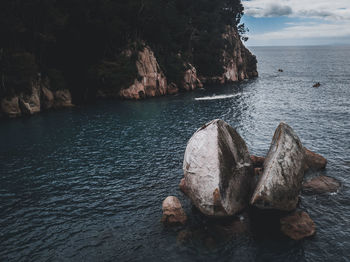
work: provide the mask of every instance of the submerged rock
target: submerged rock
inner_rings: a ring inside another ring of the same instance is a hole
[[[327,159],[320,155],[311,151],[304,147],[305,157],[305,170],[312,169],[318,170],[321,169],[325,169],[325,168],[327,164]]]
[[[330,192],[336,192],[340,187],[340,183],[336,180],[330,177],[324,176],[318,176],[308,181],[303,183],[303,192],[308,193],[313,193],[320,194]]]
[[[298,198],[301,188],[304,172],[304,149],[298,137],[292,129],[291,127],[284,123],[280,123],[275,132],[268,154],[264,163],[264,170],[262,175],[260,176],[259,181],[251,200],[251,204],[263,209],[275,209],[289,211],[295,209],[298,202]]]
[[[248,149],[244,141],[235,129],[222,120],[213,120],[196,131],[189,141],[186,148],[183,165],[184,175],[183,185],[185,189],[184,190],[195,206],[205,215],[219,217],[230,216],[242,210],[247,206],[251,192],[251,187],[254,176]]]
[[[314,223],[310,217],[306,212],[301,211],[297,211],[292,214],[285,217],[281,218],[280,222],[281,224],[281,231],[286,235],[291,238],[295,240],[298,240],[314,235],[316,231],[316,228]]]
[[[173,196],[169,196],[163,201],[162,205],[163,215],[161,220],[164,224],[172,226],[172,225],[185,224],[187,220],[187,218],[186,214],[183,209],[179,200],[179,199]]]

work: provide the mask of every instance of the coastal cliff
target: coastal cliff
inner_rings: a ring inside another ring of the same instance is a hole
[[[0,98],[0,117],[12,118],[27,115],[32,115],[40,112],[46,110],[52,109],[56,109],[68,107],[72,107],[73,105],[70,91],[68,89],[56,90],[51,90],[50,87],[49,80],[44,81],[39,78],[38,80],[32,82],[29,90],[18,93],[13,93],[4,97]]]
[[[158,96],[171,95],[203,87],[203,84],[217,83],[221,84],[240,81],[258,76],[256,66],[257,60],[244,45],[241,39],[246,40],[245,27],[241,22],[244,10],[241,0],[223,1],[198,0],[187,2],[178,0],[164,1],[151,0],[120,1],[109,0],[88,4],[82,0],[77,0],[73,6],[66,2],[50,2],[43,6],[38,2],[31,3],[30,8],[22,1],[16,4],[9,0],[4,0],[0,9],[0,16],[8,24],[0,24],[0,30],[3,40],[0,45],[0,116],[11,117],[34,114],[48,109],[65,107],[90,102],[100,98],[142,99]]]

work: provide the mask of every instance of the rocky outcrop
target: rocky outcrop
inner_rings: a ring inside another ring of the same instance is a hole
[[[281,224],[281,231],[286,235],[291,238],[295,240],[298,240],[314,235],[316,231],[316,228],[314,223],[310,217],[306,212],[301,211],[297,211],[292,214],[285,217],[281,218],[280,222]]]
[[[32,83],[30,91],[25,92],[7,97],[2,98],[0,102],[1,106],[0,111],[0,116],[10,118],[16,117],[24,115],[32,115],[51,108],[58,108],[71,107],[73,106],[70,91],[67,89],[52,91],[49,88],[49,84],[48,80],[42,81],[43,80],[38,80]]]
[[[324,176],[318,176],[308,181],[303,183],[303,192],[305,193],[314,194],[312,193],[319,194],[326,193],[337,192],[340,187],[340,183],[336,180],[330,177]]]
[[[322,156],[309,150],[306,148],[304,148],[305,154],[305,170],[312,169],[316,170],[325,169],[327,164],[327,160]]]
[[[139,77],[134,79],[133,83],[130,87],[119,90],[119,97],[126,99],[137,99],[135,100],[151,97],[166,95],[172,95],[178,93],[181,88],[188,91],[203,87],[202,83],[197,76],[197,72],[195,67],[189,63],[185,63],[186,72],[185,70],[184,75],[182,86],[178,87],[175,83],[168,84],[166,77],[161,69],[153,52],[150,47],[146,45],[143,50],[138,52],[138,57],[136,63],[137,72]]]
[[[169,196],[163,201],[162,206],[163,215],[161,221],[166,225],[170,225],[170,226],[174,225],[183,224],[182,225],[186,223],[187,219],[186,213],[184,211],[178,198],[177,198],[173,196]]]
[[[15,96],[11,97],[6,97],[2,99],[1,100],[0,104],[1,104],[0,112],[0,116],[12,118],[20,116],[22,114],[19,105],[19,100],[18,96]]]
[[[275,209],[288,211],[293,210],[296,208],[298,201],[304,174],[304,149],[298,137],[292,129],[291,127],[284,123],[281,123],[276,130],[267,156],[264,163],[264,170],[262,175],[260,176],[259,181],[251,200],[251,204],[263,209]]]
[[[230,216],[242,210],[248,205],[253,177],[253,170],[247,147],[244,141],[236,131],[236,130],[221,120],[213,120],[196,131],[189,141],[186,148],[183,165],[184,174],[184,178],[180,187],[187,195],[195,206],[205,215],[219,217]]]
[[[202,88],[203,86],[203,85],[200,79],[198,78],[196,69],[192,64],[188,63],[187,63],[186,67],[189,68],[185,71],[184,75],[183,88],[188,91],[190,91],[194,90],[198,88]]]
[[[27,115],[31,115],[37,113],[41,111],[40,91],[40,82],[38,81],[39,82],[34,82],[32,85],[31,91],[29,94],[23,93],[19,96],[19,104],[22,114]]]
[[[226,32],[223,36],[227,43],[226,47],[223,54],[225,67],[224,80],[226,82],[230,82],[241,81],[245,79],[253,78],[258,76],[257,67],[257,61],[255,56],[244,46],[236,29],[232,27],[227,27]],[[233,49],[233,53],[229,51]]]
[[[167,94],[167,81],[165,76],[160,67],[152,50],[147,46],[145,46],[142,51],[138,51],[138,57],[136,63],[137,70],[139,76],[130,87],[125,89],[120,89],[119,96],[126,99],[139,99],[149,97],[159,96]]]
[[[206,83],[208,82],[213,83],[218,83],[222,84],[227,83],[241,81],[245,79],[250,79],[258,76],[257,67],[257,60],[255,56],[246,48],[242,42],[240,37],[237,31],[234,27],[227,26],[226,31],[222,36],[226,43],[224,48],[222,57],[224,66],[224,71],[223,75],[214,77],[209,77],[201,76],[201,80]]]

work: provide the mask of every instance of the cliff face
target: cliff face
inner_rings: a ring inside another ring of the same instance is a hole
[[[237,31],[233,27],[228,27],[226,33],[222,35],[225,42],[225,47],[222,53],[223,69],[224,73],[222,75],[215,77],[198,76],[196,68],[188,62],[183,62],[182,80],[178,85],[172,82],[169,83],[159,64],[155,55],[149,46],[145,45],[139,51],[125,51],[127,57],[131,58],[133,52],[137,52],[137,56],[135,64],[135,68],[138,76],[131,80],[132,84],[128,87],[121,89],[117,87],[101,88],[97,90],[97,98],[112,98],[135,99],[135,100],[158,96],[177,94],[180,90],[189,91],[204,87],[202,83],[226,83],[240,81],[258,76],[256,58],[243,44]],[[72,99],[70,91],[66,89],[54,91],[50,89],[50,85],[49,80],[37,80],[32,82],[31,87],[29,91],[6,97],[0,98],[0,117],[15,117],[23,115],[30,115],[53,108],[72,107]]]
[[[70,91],[67,89],[52,91],[49,86],[49,81],[37,80],[32,82],[30,92],[22,92],[18,94],[4,97],[0,99],[0,117],[12,118],[25,115],[32,115],[39,112],[53,108],[73,107]]]
[[[136,64],[138,74],[138,78],[135,78],[132,85],[130,87],[123,89],[119,91],[119,97],[126,99],[140,99],[150,97],[161,96],[169,94],[170,95],[178,93],[181,87],[182,88],[188,91],[193,90],[197,88],[201,88],[203,83],[198,79],[196,69],[191,64],[187,63],[185,68],[189,68],[184,72],[183,82],[182,80],[182,86],[179,88],[176,84],[172,82],[168,84],[167,79],[160,67],[154,54],[149,46],[145,46],[142,51],[138,51],[138,57]]]
[[[209,77],[201,76],[201,81],[208,83],[221,83],[221,84],[233,82],[241,81],[245,79],[250,79],[258,76],[257,67],[257,60],[255,56],[244,46],[236,29],[232,27],[228,26],[225,33],[222,36],[225,41],[225,47],[222,54],[224,71],[223,75],[215,77]]]

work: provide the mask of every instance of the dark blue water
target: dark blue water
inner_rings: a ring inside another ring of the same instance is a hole
[[[0,122],[0,261],[244,261],[350,261],[350,47],[260,47],[251,49],[257,55],[260,75],[258,79],[221,87],[208,87],[203,91],[137,102],[125,101],[110,101],[84,107],[44,113],[31,117]],[[329,160],[326,171],[307,174],[307,178],[321,174],[333,177],[342,182],[339,193],[314,196],[302,196],[301,208],[309,213],[317,227],[317,234],[312,238],[301,241],[294,241],[280,235],[250,231],[208,246],[206,242],[194,240],[180,245],[176,239],[179,229],[165,229],[160,222],[162,199],[171,194],[180,198],[190,219],[189,224],[193,227],[202,227],[189,202],[177,188],[182,175],[182,160],[187,141],[198,127],[215,118],[223,119],[236,128],[248,144],[251,153],[262,155],[266,154],[275,129],[280,121],[285,121],[292,126],[307,147],[325,156]],[[195,99],[216,94],[229,96],[221,99],[195,101]],[[320,88],[311,87],[316,81],[322,84]],[[277,68],[282,68],[284,72],[278,73]]]

